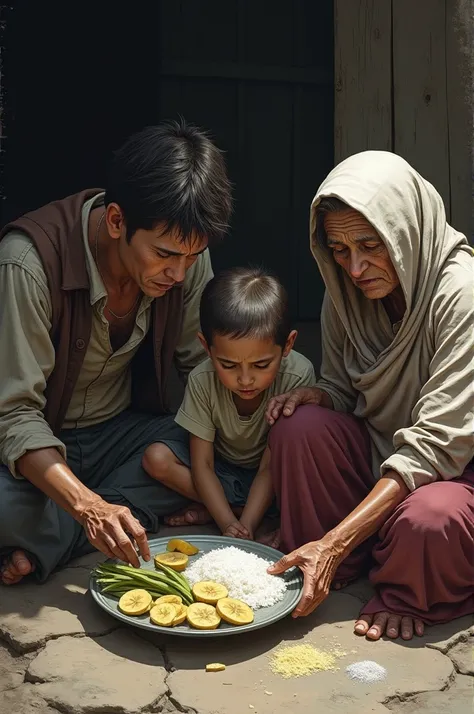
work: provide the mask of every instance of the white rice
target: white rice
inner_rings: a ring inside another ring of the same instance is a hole
[[[384,680],[387,675],[387,670],[382,666],[373,661],[365,660],[349,665],[346,669],[346,673],[350,679],[364,683],[375,683]]]
[[[253,609],[257,609],[274,605],[283,599],[287,588],[286,582],[281,577],[269,575],[266,570],[272,563],[252,554],[232,546],[218,548],[203,555],[187,569],[185,574],[191,585],[198,582],[210,580],[223,585],[227,588],[230,597],[244,601]]]

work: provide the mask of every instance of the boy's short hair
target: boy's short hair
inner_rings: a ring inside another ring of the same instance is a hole
[[[123,213],[126,225],[126,236],[129,243],[138,229],[151,230],[163,222],[167,231],[177,230],[182,241],[187,244],[193,235],[212,244],[220,239],[227,231],[232,206],[231,189],[222,153],[213,143],[204,131],[181,120],[147,127],[129,137],[115,153],[111,162],[104,202],[106,206],[113,202],[118,204]]]
[[[200,307],[201,331],[210,347],[215,334],[237,338],[270,339],[283,348],[291,331],[291,326],[287,292],[278,279],[272,274],[262,269],[240,267],[221,272],[209,282],[203,292]]]

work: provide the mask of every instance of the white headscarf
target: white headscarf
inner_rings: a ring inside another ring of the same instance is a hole
[[[464,236],[447,223],[442,199],[432,185],[424,179],[402,158],[389,152],[368,151],[350,157],[337,166],[321,185],[311,206],[311,248],[325,283],[327,293],[323,308],[323,361],[320,386],[330,393],[337,408],[346,410],[366,419],[374,447],[374,468],[393,469],[399,471],[411,488],[439,477],[450,478],[460,475],[474,452],[473,422],[474,340],[473,252]],[[335,197],[359,212],[370,222],[386,245],[399,278],[406,302],[406,311],[400,324],[394,329],[381,301],[367,299],[315,237],[317,205],[323,197]]]

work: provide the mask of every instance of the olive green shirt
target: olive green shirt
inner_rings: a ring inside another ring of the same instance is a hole
[[[269,426],[265,418],[265,410],[269,399],[300,386],[313,386],[316,381],[313,365],[307,358],[295,351],[291,351],[287,357],[282,360],[279,371],[273,383],[266,391],[260,405],[253,415],[245,417],[239,415],[233,400],[232,393],[219,380],[211,359],[208,358],[195,368],[189,376],[183,401],[176,417],[176,422],[192,434],[206,441],[214,442],[216,452],[229,462],[248,468],[257,468],[266,446]]]
[[[53,434],[42,413],[45,404],[44,389],[55,364],[55,351],[50,337],[52,306],[47,279],[38,253],[29,237],[20,232],[11,232],[0,243],[0,459],[15,475],[15,462],[27,451],[56,446],[65,457],[65,446]],[[131,400],[131,361],[150,326],[152,298],[143,295],[130,338],[121,348],[114,352],[110,343],[109,324],[104,315],[107,293],[91,252],[87,236],[89,216],[92,207],[102,196],[97,196],[84,204],[82,216],[86,263],[90,281],[90,298],[93,314],[90,339],[80,374],[62,427],[67,429],[88,427],[111,418],[129,407]],[[182,335],[175,354],[175,361],[179,372],[186,376],[205,356],[197,337],[199,326],[199,304],[203,289],[212,276],[210,257],[207,250],[189,270],[185,280],[184,310]]]

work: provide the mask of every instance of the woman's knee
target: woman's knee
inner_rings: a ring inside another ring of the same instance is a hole
[[[149,475],[162,482],[169,480],[172,467],[177,464],[177,459],[169,447],[160,442],[156,442],[147,447],[142,458],[142,466]]]
[[[444,540],[454,533],[458,534],[453,540],[459,541],[459,533],[463,530],[470,529],[472,538],[474,535],[474,507],[469,502],[472,498],[472,494],[461,484],[454,482],[437,482],[419,488],[408,496],[401,506],[399,514],[395,521],[394,526],[397,530],[398,534],[410,539],[416,534],[425,538],[439,538]]]
[[[309,434],[313,439],[315,434],[319,434],[326,429],[328,424],[334,416],[335,413],[325,408],[315,405],[305,405],[297,408],[291,417],[287,417],[282,415],[271,429],[269,439],[270,447],[277,442],[289,442],[294,443],[306,439]]]

